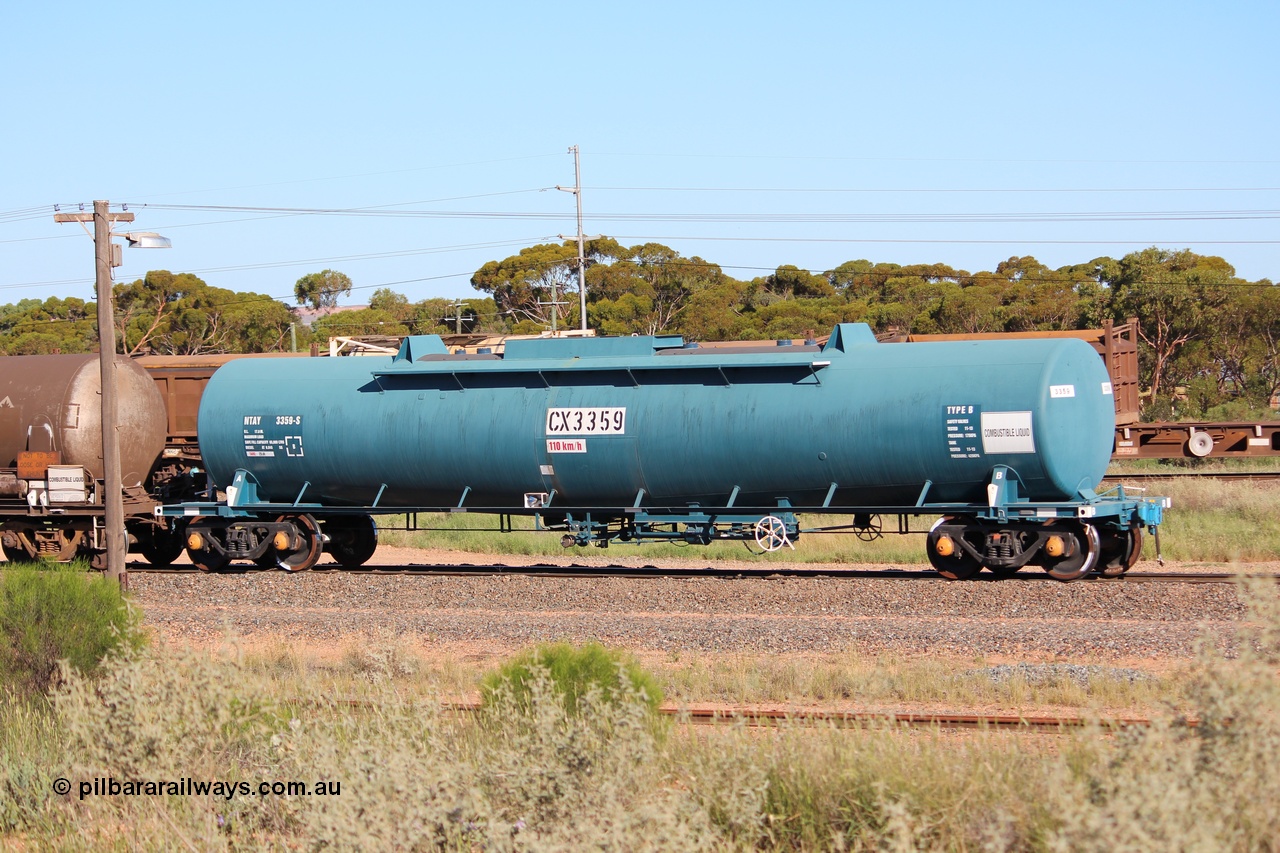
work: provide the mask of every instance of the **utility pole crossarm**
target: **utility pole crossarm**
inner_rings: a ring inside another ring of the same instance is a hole
[[[456,334],[462,334],[462,322],[464,318],[462,313],[462,309],[471,307],[468,303],[464,302],[460,299],[456,299],[452,304],[456,316],[444,318],[445,322],[451,321],[456,321]]]
[[[90,222],[94,220],[95,214],[88,212],[83,212],[79,213],[55,213],[55,223],[74,222]],[[111,213],[107,212],[104,217],[109,221],[133,222],[135,218],[134,214],[130,212]]]

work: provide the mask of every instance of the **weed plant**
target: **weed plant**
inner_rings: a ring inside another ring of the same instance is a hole
[[[670,543],[614,544],[606,551],[593,548],[565,551],[556,533],[533,530],[532,519],[514,517],[515,532],[499,532],[497,519],[467,514],[421,515],[417,524],[431,529],[414,531],[380,529],[380,541],[392,546],[448,549],[477,553],[549,556],[572,554],[639,556],[650,558],[685,558],[699,561],[736,560],[763,564],[821,562],[860,564],[924,565],[924,536],[889,534],[867,543],[848,533],[803,533],[795,543],[795,551],[788,548],[761,554],[753,542],[718,542],[705,547]],[[1166,513],[1161,535],[1163,556],[1173,561],[1250,562],[1273,560],[1280,551],[1280,488],[1273,483],[1206,479],[1183,481],[1142,480],[1142,473],[1169,470],[1169,465],[1142,464],[1143,459],[1116,468],[1133,474],[1123,480],[1128,485],[1147,489],[1146,494],[1172,497],[1173,505]],[[816,515],[801,517],[802,528],[819,528],[850,524],[848,517]],[[1251,470],[1258,467],[1243,459],[1232,466],[1221,465],[1204,470]],[[913,529],[926,531],[932,519],[912,519]],[[1155,559],[1154,545],[1148,540],[1143,553],[1146,559]],[[884,518],[885,529],[895,529],[896,519]],[[1269,461],[1264,468],[1274,471],[1276,464]]]
[[[1252,592],[1253,608],[1228,656],[1208,642],[1184,697],[1200,725],[1183,725],[1180,713],[1158,714],[1155,726],[1116,734],[1100,728],[1033,741],[996,733],[953,734],[883,725],[851,730],[786,724],[779,729],[677,727],[664,736],[651,725],[650,694],[614,669],[610,693],[590,682],[570,705],[549,667],[532,665],[518,696],[512,678],[495,682],[483,712],[465,717],[447,712],[414,673],[390,660],[370,663],[346,682],[356,695],[337,695],[323,678],[309,684],[287,666],[290,696],[282,696],[264,667],[246,665],[239,656],[154,648],[112,656],[95,679],[69,669],[51,704],[0,706],[0,846],[33,849],[582,850],[906,850],[1013,851],[1189,850],[1274,851],[1280,830],[1280,608],[1273,585]],[[338,786],[325,796],[80,796],[50,794],[50,777],[78,782],[104,776],[124,779],[294,780]]]
[[[43,562],[8,565],[0,574],[0,683],[24,696],[42,693],[58,682],[62,662],[75,671],[91,675],[107,655],[115,651],[137,649],[146,642],[140,627],[141,614],[130,605],[116,582],[89,570],[82,560],[63,565]]]
[[[1187,675],[1177,672],[1161,677],[1101,666],[1065,668],[1048,665],[1008,668],[1007,672],[976,661],[965,667],[947,659],[881,657],[865,658],[850,654],[816,658],[800,656],[673,656],[653,670],[666,694],[677,702],[722,702],[734,704],[783,703],[837,705],[857,704],[860,708],[883,708],[932,706],[948,709],[995,706],[1012,709],[1040,707],[1068,708],[1115,715],[1117,709],[1135,709],[1165,704],[1183,707],[1187,701]]]
[[[639,696],[652,712],[662,703],[662,692],[654,678],[642,669],[633,657],[620,651],[610,651],[597,642],[578,646],[561,642],[541,645],[516,657],[482,680],[481,689],[483,702],[492,705],[499,701],[519,709],[530,709],[533,702],[533,684],[546,680],[568,713],[577,714],[588,693],[594,690],[598,693],[597,704],[619,701],[624,697]]]
[[[396,522],[390,520],[379,528],[379,542],[396,547],[445,549],[476,553],[530,556],[590,556],[604,558],[630,557],[701,560],[738,560],[763,563],[830,562],[906,564],[923,561],[923,537],[889,534],[871,542],[864,542],[851,535],[815,532],[803,533],[795,543],[795,550],[784,548],[776,552],[762,553],[754,542],[723,541],[704,546],[676,542],[612,543],[607,550],[591,547],[566,550],[560,543],[560,533],[535,530],[531,518],[512,517],[512,532],[500,532],[497,518],[468,514],[421,514],[417,522],[421,529],[411,530],[396,529]],[[813,515],[801,517],[802,528],[816,528],[850,524],[850,518],[841,516]],[[932,520],[919,519],[916,523],[922,534]]]
[[[1055,786],[1061,793],[1055,809],[1060,824],[1048,838],[1047,849],[1059,851],[1216,850],[1275,851],[1280,844],[1280,702],[1280,604],[1273,585],[1257,582],[1250,597],[1250,619],[1241,633],[1234,660],[1225,661],[1213,646],[1205,642],[1191,698],[1199,724],[1190,728],[1176,717],[1165,717],[1150,729],[1130,731],[1114,745],[1099,737],[1081,737],[1059,768]]]

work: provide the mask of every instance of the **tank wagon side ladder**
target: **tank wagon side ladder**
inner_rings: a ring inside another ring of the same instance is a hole
[[[303,502],[306,485],[291,504],[259,501],[255,478],[241,468],[227,490],[227,502],[197,502],[159,507],[157,515],[185,522],[187,549],[196,565],[209,571],[223,568],[233,559],[245,559],[294,571],[312,567],[326,545],[343,566],[358,567],[371,557],[376,546],[374,515],[465,512],[498,515],[503,533],[511,531],[513,516],[533,517],[536,529],[562,533],[564,547],[662,541],[703,545],[718,541],[753,542],[765,552],[790,547],[804,534],[850,531],[865,541],[881,536],[881,518],[897,516],[897,534],[922,533],[910,525],[913,518],[938,518],[927,534],[926,552],[932,566],[948,579],[966,579],[985,569],[997,575],[1010,575],[1029,565],[1042,566],[1052,577],[1069,582],[1096,571],[1105,576],[1122,576],[1140,556],[1144,528],[1154,536],[1159,561],[1159,528],[1169,499],[1131,495],[1121,485],[1101,494],[1082,486],[1077,501],[1032,501],[1020,496],[1018,474],[1011,468],[998,464],[992,468],[986,504],[926,502],[932,483],[926,481],[915,505],[832,505],[838,484],[832,484],[822,505],[797,507],[783,497],[771,506],[737,506],[737,487],[721,507],[692,504],[672,506],[648,505],[642,489],[628,507],[556,506],[555,492],[526,494],[523,507],[465,507],[466,489],[455,506],[387,506],[339,507]],[[811,514],[850,516],[853,524],[816,527],[802,527],[799,516]]]

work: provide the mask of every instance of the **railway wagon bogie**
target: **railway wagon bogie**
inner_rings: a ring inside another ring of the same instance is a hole
[[[91,533],[89,520],[78,522],[63,519],[49,522],[34,519],[21,522],[6,522],[4,529],[0,530],[0,546],[7,560],[17,563],[45,559],[64,562],[74,559],[81,551],[87,541],[87,534]]]
[[[1096,525],[1077,521],[1025,522],[1014,525],[983,523],[970,518],[944,517],[931,528],[927,542],[927,554],[933,567],[946,578],[966,579],[984,569],[1001,576],[1013,575],[1026,566],[1039,566],[1056,579],[1067,581],[1084,577],[1097,568],[1102,551],[1102,537]]]
[[[207,572],[221,571],[237,560],[249,561],[261,566],[276,566],[287,571],[303,571],[314,567],[322,555],[325,536],[321,533],[320,524],[314,516],[306,513],[290,513],[230,520],[216,517],[195,517],[185,524],[185,546],[188,557],[197,568]]]
[[[236,561],[249,561],[260,567],[277,567],[292,572],[309,570],[317,564],[324,553],[329,553],[342,568],[354,569],[364,565],[373,555],[377,546],[377,526],[372,517],[361,514],[320,514],[272,511],[267,513],[228,517],[210,516],[192,518],[185,523],[184,547],[192,563],[205,572],[225,571]]]

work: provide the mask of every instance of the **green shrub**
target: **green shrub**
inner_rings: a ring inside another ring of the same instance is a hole
[[[563,642],[541,645],[518,656],[484,679],[481,688],[485,704],[492,705],[500,692],[508,695],[518,708],[529,707],[531,681],[540,673],[545,673],[569,713],[576,713],[585,696],[593,688],[598,689],[605,704],[622,701],[624,694],[640,694],[650,710],[656,710],[662,699],[662,693],[655,679],[641,668],[636,660],[622,652],[608,650],[597,642],[578,647]]]
[[[5,833],[35,831],[48,828],[50,815],[47,806],[51,784],[61,774],[60,761],[65,749],[64,738],[48,702],[42,697],[20,698],[12,696],[0,696],[0,849],[5,847],[4,837]]]
[[[0,681],[27,696],[46,691],[60,680],[60,661],[85,674],[92,674],[109,654],[118,650],[139,648],[145,643],[139,611],[130,605],[116,582],[89,571],[82,561],[65,565],[38,563],[8,568],[0,574]]]

